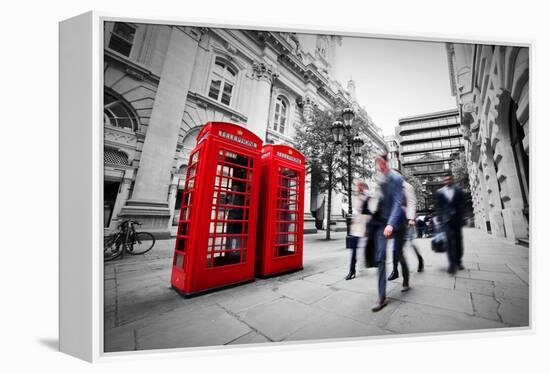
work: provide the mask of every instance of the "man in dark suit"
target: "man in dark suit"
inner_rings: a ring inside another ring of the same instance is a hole
[[[369,223],[369,231],[373,233],[376,244],[376,260],[378,267],[378,288],[379,298],[377,304],[371,308],[373,312],[377,312],[387,305],[386,292],[386,254],[387,240],[393,238],[397,247],[402,248],[404,243],[406,223],[405,213],[402,207],[403,203],[403,177],[389,168],[387,154],[377,155],[376,162],[378,168],[381,173],[379,187],[381,196],[379,200],[378,208]],[[409,290],[409,274],[407,265],[402,255],[399,260],[402,266],[404,279],[403,286],[403,291]]]
[[[445,185],[436,192],[437,209],[438,219],[446,235],[448,245],[447,252],[449,264],[448,273],[453,275],[458,270],[463,270],[462,258],[463,254],[462,229],[464,222],[463,216],[464,194],[460,187],[454,184],[451,174],[445,176],[444,181]]]

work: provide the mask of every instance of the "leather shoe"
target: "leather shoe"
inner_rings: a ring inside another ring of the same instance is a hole
[[[399,275],[398,271],[392,271],[392,272],[388,278],[386,279],[389,281],[395,280],[395,279],[399,278]]]
[[[419,260],[418,266],[418,268],[417,272],[423,272],[424,268],[424,262],[422,257],[420,256],[419,255],[418,262]]]
[[[458,265],[458,270],[465,270],[465,267],[461,264]]]
[[[371,308],[372,312],[377,312],[384,308],[388,303],[388,301],[385,297],[383,300],[379,300],[379,302]]]
[[[355,278],[356,275],[355,272],[350,272],[345,278],[345,280],[350,280],[354,278]]]

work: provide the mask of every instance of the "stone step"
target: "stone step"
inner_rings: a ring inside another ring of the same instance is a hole
[[[516,240],[516,244],[521,245],[525,247],[529,248],[529,238],[517,238]]]

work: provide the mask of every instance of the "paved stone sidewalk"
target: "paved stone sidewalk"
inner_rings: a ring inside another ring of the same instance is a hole
[[[429,239],[415,240],[425,258],[425,272],[411,274],[411,291],[402,294],[399,279],[388,284],[389,306],[376,314],[369,310],[376,300],[376,269],[364,269],[362,252],[359,258],[357,279],[345,282],[349,260],[349,250],[344,249],[344,233],[334,234],[334,240],[323,241],[324,233],[305,236],[304,271],[269,279],[261,279],[245,285],[185,300],[169,286],[174,240],[159,241],[150,253],[108,263],[105,267],[105,352],[150,349],[187,347],[371,336],[400,333],[417,333],[527,326],[529,322],[529,270],[528,249],[489,236],[475,229],[465,229],[465,269],[450,277],[446,272],[446,255],[431,252]],[[417,263],[412,249],[405,250],[411,270],[416,270]]]

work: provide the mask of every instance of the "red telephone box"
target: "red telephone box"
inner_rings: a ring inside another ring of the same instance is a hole
[[[305,172],[305,158],[300,152],[286,145],[276,145],[271,144],[263,146],[262,160],[260,201],[262,202],[258,218],[258,235],[256,251],[256,275],[263,277],[294,271],[302,269],[303,250],[303,223]]]
[[[197,136],[197,144],[190,156],[180,214],[171,279],[172,286],[184,296],[191,296],[222,287],[254,280],[254,269],[257,211],[260,182],[261,139],[248,130],[235,124],[219,122],[208,122]]]

